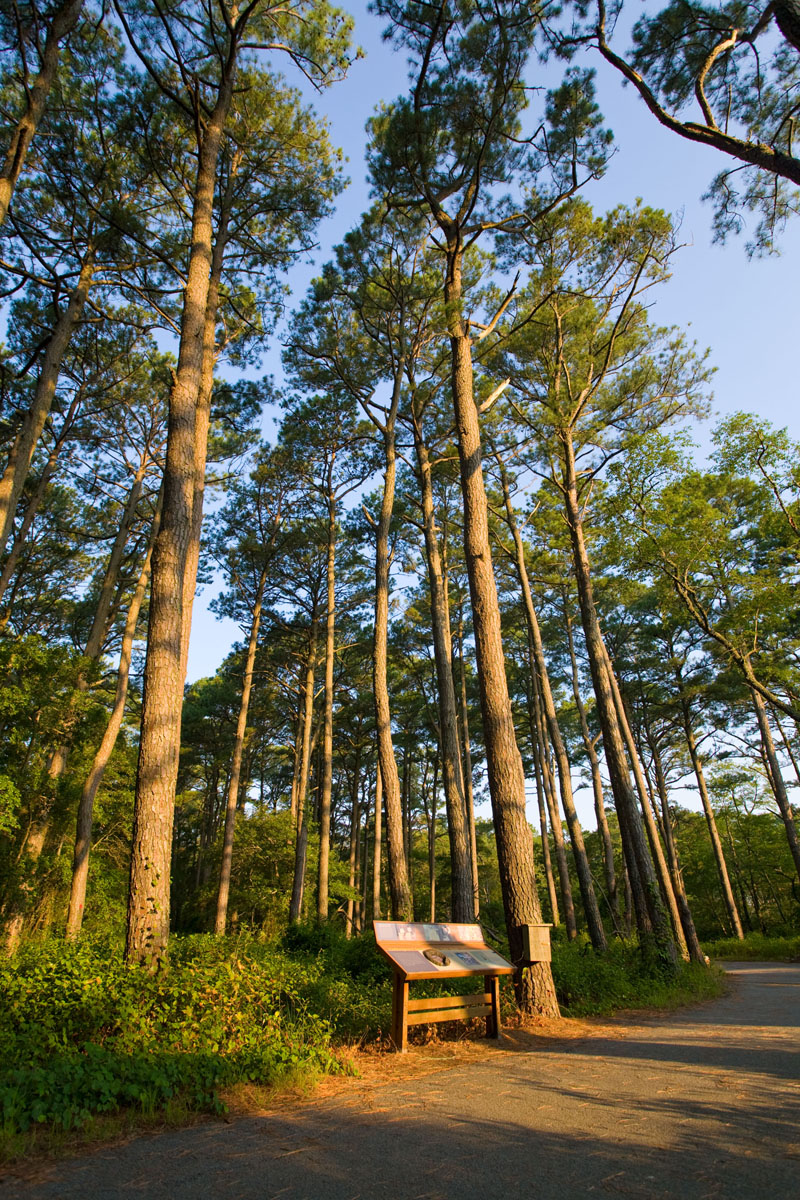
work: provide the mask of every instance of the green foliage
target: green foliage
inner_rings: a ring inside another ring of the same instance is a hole
[[[254,938],[223,939],[197,938],[173,939],[169,969],[155,976],[123,962],[119,953],[98,942],[70,946],[56,941],[28,947],[0,968],[0,989],[5,1001],[0,1017],[0,1107],[6,1135],[42,1122],[66,1129],[81,1126],[94,1114],[132,1107],[151,1113],[179,1094],[191,1109],[223,1111],[220,1089],[245,1080],[271,1085],[288,1076],[339,1070],[331,1049],[329,1023],[312,1008],[309,998],[319,980],[320,964],[293,960]]]
[[[656,1007],[671,1008],[720,995],[724,988],[720,973],[697,964],[682,964],[677,971],[664,971],[655,960],[642,957],[635,941],[613,940],[606,954],[595,955],[587,938],[583,936],[575,941],[555,943],[553,947],[553,975],[563,1016],[607,1015],[620,1008]]]
[[[738,961],[800,961],[800,934],[785,936],[766,936],[760,933],[749,933],[743,941],[733,938],[724,938],[704,943],[704,950],[711,958]]]

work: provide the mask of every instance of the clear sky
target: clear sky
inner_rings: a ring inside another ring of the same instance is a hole
[[[733,238],[723,247],[711,243],[711,208],[699,199],[725,160],[710,148],[693,145],[659,126],[630,88],[623,88],[617,74],[596,55],[588,63],[596,68],[599,105],[616,137],[617,151],[604,178],[586,189],[583,196],[598,210],[641,198],[647,204],[682,215],[681,239],[686,245],[675,258],[672,278],[654,296],[653,317],[663,324],[683,326],[701,349],[709,347],[716,372],[713,385],[715,411],[724,413],[741,409],[758,413],[800,438],[800,407],[798,401],[796,281],[800,254],[800,224],[790,225],[781,239],[782,254],[765,259],[747,259],[743,237]],[[379,102],[390,100],[407,87],[406,61],[381,41],[382,22],[368,13],[362,0],[342,4],[356,17],[355,41],[365,49],[365,57],[353,65],[347,79],[313,101],[318,111],[329,119],[332,141],[346,153],[351,184],[338,201],[336,213],[321,226],[315,264],[297,265],[290,280],[295,304],[303,297],[307,283],[369,203],[364,160],[365,122]],[[189,680],[213,673],[240,634],[233,622],[217,620],[206,608],[215,589],[211,585],[197,598],[189,659]],[[281,377],[277,337],[264,356],[264,369]],[[540,76],[543,87],[553,85],[561,68],[557,67]],[[536,85],[535,65],[528,80]],[[265,421],[265,434],[271,434],[271,422]]]

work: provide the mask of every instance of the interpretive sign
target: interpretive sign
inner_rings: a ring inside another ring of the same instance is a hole
[[[480,926],[476,924],[433,924],[385,921],[373,921],[378,950],[391,962],[394,973],[394,988],[392,1037],[398,1051],[407,1051],[407,1025],[481,1016],[487,1017],[487,1036],[499,1037],[500,1023],[499,998],[499,976],[513,974],[513,966],[487,945]],[[485,992],[472,995],[409,999],[409,981],[424,979],[468,977],[483,976]]]

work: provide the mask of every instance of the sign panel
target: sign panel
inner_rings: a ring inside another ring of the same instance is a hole
[[[378,948],[400,973],[407,978],[427,978],[510,974],[514,971],[510,963],[487,945],[479,925],[375,921],[373,924]]]

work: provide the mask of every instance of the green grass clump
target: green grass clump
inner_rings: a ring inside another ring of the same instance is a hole
[[[563,1016],[608,1015],[619,1009],[642,1008],[675,1008],[681,1005],[712,998],[723,993],[724,983],[719,971],[696,964],[680,964],[676,970],[665,969],[656,962],[643,958],[635,941],[616,940],[610,943],[607,954],[597,955],[586,938],[570,942],[556,942],[553,947],[553,976]]]
[[[773,936],[749,932],[743,941],[733,938],[726,938],[704,943],[704,952],[714,959],[748,961],[792,961],[800,959],[800,934],[785,936]]]
[[[308,1000],[318,983],[319,965],[313,960],[301,963],[255,939],[219,939],[195,937],[172,940],[169,969],[155,975],[124,963],[119,951],[88,942],[75,946],[54,942],[30,946],[0,968],[0,1128],[9,1136],[41,1123],[68,1130],[84,1125],[92,1116],[132,1107],[151,1114],[177,1098],[191,1110],[223,1111],[220,1089],[245,1081],[273,1087],[283,1079],[340,1070],[331,1046],[331,1027]]]

